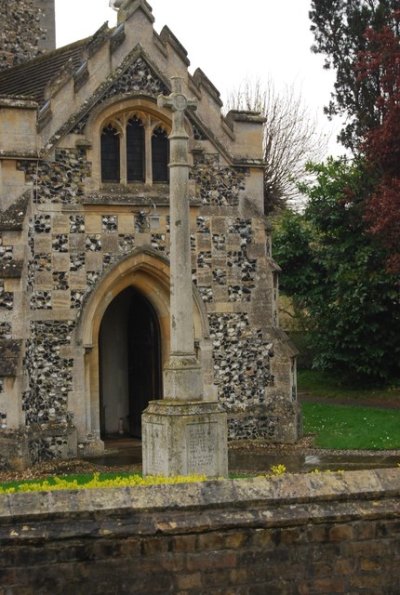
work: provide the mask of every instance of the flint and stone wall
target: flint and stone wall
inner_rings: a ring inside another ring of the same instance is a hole
[[[23,404],[27,426],[52,423],[69,425],[68,396],[72,389],[72,377],[74,368],[73,331],[84,304],[109,269],[136,247],[147,245],[167,257],[169,253],[169,220],[167,207],[158,207],[161,215],[159,229],[143,228],[140,207],[134,215],[131,206],[125,205],[123,197],[118,208],[109,206],[107,197],[93,199],[93,205],[79,206],[83,199],[84,181],[92,169],[83,149],[73,150],[56,150],[54,162],[43,162],[39,168],[29,162],[21,162],[20,167],[26,174],[27,183],[34,184],[33,208],[35,213],[29,222],[29,258],[27,264],[26,288],[32,320],[30,325],[24,360],[28,378]],[[276,325],[273,309],[265,309],[262,320],[254,315],[259,302],[274,303],[273,273],[266,269],[266,237],[264,219],[252,215],[240,216],[239,202],[245,191],[246,172],[220,165],[217,155],[207,155],[197,159],[192,174],[198,189],[197,206],[193,207],[191,245],[192,249],[193,279],[208,310],[213,354],[213,377],[218,389],[218,398],[230,415],[229,428],[231,438],[268,438],[279,441],[281,437],[281,420],[278,400],[270,416],[266,411],[267,399],[266,389],[275,382],[271,367],[275,342],[268,333],[268,328]],[[2,292],[3,308],[12,307],[12,294]],[[57,456],[57,446],[51,439],[47,457]],[[46,441],[34,449],[46,459]],[[296,397],[294,393],[291,417],[296,424]],[[297,433],[290,425],[290,418],[286,417],[288,435]],[[65,449],[65,438],[58,443],[60,450]],[[74,206],[73,215],[63,209]],[[290,361],[286,362],[286,373],[290,374]],[[6,258],[9,248],[3,247]]]
[[[159,487],[48,493],[24,494],[0,496],[0,593],[9,595],[58,594],[149,593],[249,595],[295,595],[353,593],[397,595],[400,591],[400,469],[317,475],[290,475],[279,478],[229,481]]]
[[[74,340],[74,330],[85,303],[112,266],[136,247],[149,246],[164,256],[169,255],[169,219],[167,205],[159,207],[160,227],[150,231],[143,225],[140,206],[133,215],[131,204],[112,207],[106,203],[82,206],[84,180],[90,173],[91,164],[87,161],[84,150],[56,150],[54,162],[42,162],[39,168],[29,162],[21,162],[19,168],[26,173],[26,181],[33,185],[32,214],[27,225],[28,245],[23,281],[28,312],[24,355],[25,387],[22,404],[27,429],[39,426],[46,431],[56,424],[61,433],[57,440],[53,435],[30,442],[32,461],[65,455],[72,418],[67,402],[73,388],[74,365],[78,356]],[[276,341],[268,331],[277,324],[272,310],[261,306],[274,302],[273,273],[266,268],[266,238],[263,219],[250,214],[240,216],[239,195],[244,193],[246,174],[219,164],[216,156],[211,157],[205,169],[203,161],[196,163],[193,172],[201,197],[192,209],[192,233],[191,237],[193,278],[208,311],[214,368],[205,372],[214,379],[219,399],[229,414],[229,433],[231,438],[266,438],[279,441],[296,436],[297,402],[295,392],[292,398],[267,397],[268,387],[279,386],[274,377],[271,362],[283,341]],[[14,296],[9,280],[0,280],[0,313],[13,310]],[[0,248],[0,259],[4,264],[14,262],[13,246],[3,242]],[[292,382],[290,357],[279,355],[287,387]],[[3,322],[2,336],[9,338],[6,345],[11,348],[11,326]],[[256,316],[260,306],[264,316]],[[283,414],[287,424],[282,426]]]
[[[45,49],[55,49],[55,29],[54,0],[17,0],[13,1],[7,0],[0,0],[0,13],[2,21],[0,33],[0,70],[18,65],[37,56]]]

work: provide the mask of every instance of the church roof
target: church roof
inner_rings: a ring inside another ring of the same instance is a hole
[[[46,87],[63,68],[70,64],[75,69],[79,68],[83,61],[83,55],[88,43],[88,39],[84,39],[74,43],[52,51],[20,65],[0,72],[0,95],[9,95],[24,96],[35,99],[40,105],[44,103],[45,99],[45,91]]]

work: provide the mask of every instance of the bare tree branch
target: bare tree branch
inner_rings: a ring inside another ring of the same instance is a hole
[[[301,94],[297,92],[293,85],[288,87],[283,91],[277,91],[272,81],[268,81],[264,86],[259,80],[252,84],[247,81],[229,94],[227,102],[227,109],[244,110],[250,110],[262,113],[266,118],[264,137],[265,176],[264,191],[264,205],[266,214],[283,207],[289,202],[294,203],[302,198],[296,185],[307,176],[305,168],[307,162],[321,160],[326,150],[327,140],[322,133],[318,132],[317,119],[311,115],[303,100]]]

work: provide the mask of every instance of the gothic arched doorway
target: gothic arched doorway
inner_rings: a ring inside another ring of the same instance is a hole
[[[161,336],[158,318],[151,304],[142,294],[132,287],[126,287],[110,304],[106,310],[102,319],[99,336],[100,382],[100,419],[101,439],[117,434],[141,438],[141,415],[149,401],[162,398],[161,347]]]

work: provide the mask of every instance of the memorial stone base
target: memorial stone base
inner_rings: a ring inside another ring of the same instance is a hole
[[[152,401],[142,416],[143,474],[148,475],[170,476],[200,474],[211,478],[220,477],[226,477],[228,473],[227,418],[226,414],[217,402],[189,402],[185,403],[169,400]]]

